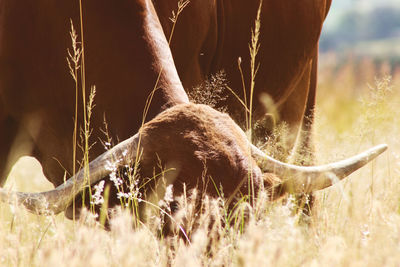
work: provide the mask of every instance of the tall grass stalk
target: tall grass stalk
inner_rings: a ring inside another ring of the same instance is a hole
[[[247,121],[248,121],[247,130],[249,134],[249,139],[252,140],[252,130],[253,104],[253,100],[255,85],[255,81],[259,66],[256,61],[256,58],[260,47],[259,40],[261,21],[262,0],[260,2],[255,21],[254,29],[252,29],[251,36],[251,43],[249,44],[250,60],[250,86],[249,109],[249,113]],[[252,169],[252,165],[249,174],[249,195],[253,205],[255,203],[255,189]]]
[[[78,129],[78,104],[79,88],[81,88],[82,97],[83,125],[82,135],[83,141],[82,149],[83,153],[83,165],[85,178],[88,184],[90,184],[90,175],[88,166],[90,161],[89,156],[90,145],[89,144],[89,140],[91,132],[90,125],[90,121],[94,105],[95,87],[92,86],[89,97],[89,104],[86,100],[86,87],[85,64],[84,35],[82,0],[79,0],[80,38],[78,42],[78,35],[73,25],[72,19],[70,22],[71,26],[70,35],[72,43],[72,52],[68,50],[68,55],[67,59],[70,72],[75,84],[75,97],[74,118],[72,158],[72,169],[73,173],[76,173],[77,153],[78,141],[77,143]],[[73,211],[73,221],[75,221],[75,200],[74,198],[72,203]],[[83,190],[82,197],[82,205],[85,206],[85,190]],[[92,194],[90,185],[89,187],[89,198]]]
[[[90,184],[89,161],[90,163],[89,155],[89,151],[90,121],[88,115],[88,111],[89,107],[86,102],[86,86],[85,63],[85,51],[84,34],[83,15],[82,0],[79,0],[80,31],[81,49],[81,80],[82,98],[83,114],[84,136],[83,162],[84,174],[87,184],[91,185]],[[85,207],[85,190],[83,190],[82,202],[82,206]],[[88,186],[89,194],[89,199],[92,194],[90,185]]]
[[[250,61],[250,92],[249,101],[247,98],[247,89],[242,67],[242,60],[240,56],[238,59],[238,67],[240,74],[242,83],[243,95],[243,100],[237,95],[233,89],[226,85],[227,90],[228,89],[244,108],[245,116],[245,126],[247,134],[247,138],[252,141],[253,135],[253,119],[252,121],[253,113],[253,100],[255,85],[255,81],[256,77],[259,67],[259,62],[258,65],[256,59],[260,47],[259,40],[260,33],[261,21],[262,0],[260,0],[259,6],[257,12],[254,27],[251,31],[251,41],[249,45]],[[248,191],[249,200],[254,204],[255,202],[255,193],[254,180],[252,174],[252,165],[249,171],[248,184],[249,184]],[[251,148],[249,146],[249,153]]]
[[[76,163],[77,143],[78,121],[78,100],[79,90],[78,73],[80,66],[80,60],[82,52],[78,44],[77,38],[77,34],[73,25],[73,21],[71,19],[70,22],[71,26],[70,35],[72,43],[72,54],[69,49],[67,51],[68,55],[67,60],[70,72],[75,84],[75,105],[74,118],[73,141],[73,154],[72,156],[73,160],[72,165],[72,170],[75,175],[76,171]],[[72,204],[73,206],[73,210],[75,210],[75,197]],[[75,211],[73,214],[73,221],[75,221]],[[75,182],[73,191],[75,191]]]

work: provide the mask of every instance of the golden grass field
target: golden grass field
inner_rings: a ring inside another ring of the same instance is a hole
[[[207,223],[211,215],[224,222],[224,213],[221,202],[210,200],[203,215],[196,217],[201,226],[192,234],[190,244],[177,236],[159,238],[155,227],[144,225],[133,229],[130,215],[120,211],[112,221],[110,231],[104,231],[88,213],[81,220],[74,222],[68,220],[61,214],[57,216],[40,216],[31,214],[20,207],[0,203],[0,266],[400,266],[400,71],[393,70],[385,64],[376,68],[370,59],[356,65],[350,61],[337,69],[338,63],[332,55],[322,59],[333,64],[324,64],[319,74],[319,89],[314,132],[318,162],[323,163],[353,155],[373,145],[387,143],[390,149],[372,163],[353,174],[343,182],[317,193],[317,201],[309,224],[299,223],[299,215],[292,215],[293,202],[259,202],[257,209],[250,209],[249,219],[243,231],[234,226],[230,227],[217,223],[209,229]],[[52,188],[42,175],[40,165],[32,158],[24,158],[16,163],[5,187],[23,191],[39,191]],[[387,73],[393,73],[393,78],[389,80]]]

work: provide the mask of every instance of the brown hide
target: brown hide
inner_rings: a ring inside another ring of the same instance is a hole
[[[178,19],[170,50],[167,42],[172,26],[170,18],[179,0],[132,0],[128,1],[84,0],[83,5],[83,17],[85,49],[86,92],[95,83],[97,90],[91,124],[93,131],[91,140],[96,143],[91,150],[90,157],[94,158],[104,150],[97,139],[104,138],[100,130],[105,115],[114,141],[122,140],[134,134],[139,129],[146,100],[156,84],[157,76],[161,73],[159,83],[146,120],[152,118],[167,107],[188,102],[183,86],[188,90],[219,70],[225,70],[230,85],[238,95],[243,96],[240,77],[237,67],[237,58],[241,57],[247,88],[249,83],[249,59],[248,45],[259,1],[228,0],[192,0]],[[32,155],[41,162],[46,177],[55,185],[62,183],[65,171],[72,173],[72,139],[75,102],[75,86],[68,69],[66,60],[67,48],[71,47],[70,32],[70,17],[79,30],[79,1],[63,0],[0,0],[0,184],[4,183],[10,167],[21,154]],[[291,1],[287,0],[264,0],[261,15],[261,46],[257,60],[260,64],[255,91],[255,113],[261,116],[265,111],[258,99],[263,92],[269,94],[277,104],[282,119],[287,121],[295,132],[304,115],[312,115],[315,94],[317,49],[322,24],[330,4],[330,0]],[[221,173],[229,173],[229,179],[237,179],[234,175],[244,176],[248,166],[243,149],[235,138],[243,138],[224,132],[219,134],[229,137],[225,149],[220,145],[212,146],[219,137],[210,132],[192,131],[192,126],[207,128],[189,120],[197,117],[182,113],[187,119],[184,125],[177,126],[177,133],[199,134],[192,139],[183,139],[175,156],[182,164],[182,173],[196,178],[206,161],[209,173],[219,177]],[[239,120],[244,111],[237,101],[227,90],[228,99],[220,105],[227,105],[229,114]],[[29,143],[33,145],[18,153],[10,153],[13,144]],[[184,156],[186,144],[196,148],[193,162]],[[150,145],[157,151],[169,150],[168,142]],[[79,125],[82,125],[82,109],[81,92],[79,92]],[[160,131],[152,132],[151,123],[142,131],[160,135]],[[168,141],[162,133],[159,140]],[[194,164],[192,175],[188,164]],[[227,116],[222,115],[221,120],[228,120]]]
[[[161,171],[159,167],[161,165],[163,170],[168,170],[166,174],[168,182],[174,185],[175,194],[183,193],[183,182],[189,189],[199,185],[200,189],[206,186],[206,191],[211,195],[216,196],[221,185],[228,197],[238,186],[245,190],[250,171],[258,188],[259,187],[262,175],[260,170],[251,157],[249,145],[243,132],[228,115],[219,112],[205,105],[185,104],[173,107],[162,113],[148,123],[140,130],[143,153],[140,163],[141,176],[150,178]],[[210,179],[214,180],[217,190]],[[246,182],[241,186],[242,182]]]

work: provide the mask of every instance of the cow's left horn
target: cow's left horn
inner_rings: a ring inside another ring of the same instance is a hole
[[[52,190],[45,192],[36,193],[8,192],[7,190],[0,188],[0,200],[4,202],[15,203],[15,202],[23,204],[28,210],[38,214],[46,214],[50,213],[57,214],[65,210],[72,201],[75,196],[87,185],[83,168],[75,175],[70,178],[64,183]],[[128,164],[135,159],[139,140],[139,133],[120,143],[104,153],[89,163],[88,167],[90,175],[90,186],[99,181],[112,172],[112,168],[106,167],[111,164],[115,164],[116,168]]]
[[[284,180],[283,184],[288,193],[308,193],[326,188],[343,179],[375,158],[387,149],[387,144],[381,144],[366,151],[350,158],[337,162],[319,166],[298,166],[280,162],[268,156],[256,147],[251,144],[252,155],[261,162],[264,171],[275,173]]]

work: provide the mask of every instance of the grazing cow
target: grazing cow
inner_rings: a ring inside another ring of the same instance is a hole
[[[386,150],[386,145],[381,145],[348,159],[338,162],[315,167],[303,167],[282,163],[265,155],[249,142],[244,132],[228,115],[215,110],[205,105],[188,103],[177,105],[161,113],[152,120],[142,126],[138,134],[124,141],[101,155],[89,164],[90,183],[94,184],[116,170],[135,163],[136,157],[140,154],[140,177],[149,179],[139,185],[145,193],[159,191],[154,187],[159,182],[153,177],[160,177],[159,173],[154,173],[154,166],[161,165],[165,183],[173,185],[175,194],[179,195],[184,192],[184,184],[189,188],[199,187],[202,192],[216,197],[219,193],[210,180],[227,196],[232,197],[241,192],[245,194],[250,190],[257,193],[259,189],[264,188],[269,191],[270,198],[275,199],[286,193],[308,193],[328,187],[336,181],[340,180],[367,163]],[[58,213],[65,210],[86,182],[83,169],[73,177],[53,190],[39,193],[12,193],[0,188],[0,201],[12,201],[16,199],[30,210],[37,213]]]
[[[84,53],[79,71],[84,68],[86,75],[77,75],[78,83],[97,86],[94,108],[90,124],[93,129],[91,139],[96,141],[103,137],[101,131],[104,116],[109,123],[110,135],[114,141],[126,139],[139,129],[143,121],[143,111],[150,95],[154,92],[145,120],[150,120],[162,111],[179,104],[188,103],[188,98],[183,88],[191,88],[212,74],[222,69],[226,72],[230,85],[237,95],[244,97],[241,78],[236,66],[237,58],[241,56],[245,84],[249,83],[249,72],[245,64],[249,64],[248,45],[250,38],[250,30],[256,16],[260,1],[191,1],[178,18],[170,50],[166,36],[171,36],[173,25],[169,19],[179,0],[134,0],[128,1],[82,0],[84,39]],[[80,19],[79,1],[58,1],[28,0],[23,3],[11,0],[0,0],[0,185],[3,184],[12,165],[22,155],[33,155],[41,164],[45,175],[56,187],[64,182],[64,173],[73,173],[73,138],[75,109],[78,105],[78,126],[83,124],[82,92],[77,92],[66,63],[67,49],[70,39],[70,17],[77,26]],[[308,131],[310,124],[305,122],[304,117],[311,118],[315,100],[317,53],[318,40],[323,21],[329,8],[330,1],[312,0],[305,3],[265,0],[261,9],[260,49],[258,57],[259,67],[254,94],[254,116],[261,119],[267,111],[258,99],[264,94],[268,94],[275,102],[281,118],[289,124],[295,133],[302,123]],[[225,103],[221,103],[235,119],[239,121],[242,108],[237,100],[228,93]],[[99,141],[90,149],[90,159],[100,155],[103,148]],[[203,147],[188,147],[193,151],[202,151]],[[22,150],[19,144],[32,144]],[[220,123],[216,129],[222,130],[224,123]],[[228,160],[226,155],[221,155],[221,161]],[[78,153],[77,158],[82,158],[82,154]],[[244,170],[246,166],[237,168]]]

